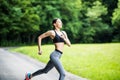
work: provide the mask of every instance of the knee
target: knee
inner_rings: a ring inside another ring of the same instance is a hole
[[[49,72],[49,69],[44,68],[43,70],[43,74],[44,72],[45,74]]]
[[[62,73],[61,76],[64,77],[67,75],[64,73]]]
[[[48,71],[44,71],[45,74],[49,72]]]
[[[38,72],[42,74],[43,73],[47,73],[48,71],[46,69],[42,69]]]
[[[44,72],[45,74],[49,72],[47,70],[43,70],[43,74]]]

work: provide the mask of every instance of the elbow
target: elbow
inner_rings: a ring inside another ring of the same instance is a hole
[[[38,41],[42,39],[39,35],[38,40]]]

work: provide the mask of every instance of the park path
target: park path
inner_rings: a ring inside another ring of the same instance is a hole
[[[25,55],[18,53],[10,52],[5,48],[0,48],[0,80],[24,80],[25,74],[27,72],[33,72],[44,67],[45,65],[44,63],[38,62],[38,61],[31,58]],[[59,75],[55,68],[54,67],[51,71],[46,74],[44,74],[37,76],[31,79],[34,80],[58,80]],[[66,72],[66,75],[65,80],[87,80],[87,79],[80,77],[77,76],[70,73]]]

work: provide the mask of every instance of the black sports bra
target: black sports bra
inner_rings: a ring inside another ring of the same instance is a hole
[[[55,30],[54,29],[55,35],[55,36],[53,40],[53,44],[54,43],[64,42],[63,38],[62,38],[57,34]],[[62,31],[63,35],[65,34],[63,33]]]

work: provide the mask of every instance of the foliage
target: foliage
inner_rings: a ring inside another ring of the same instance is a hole
[[[0,14],[2,17],[0,19],[1,23],[0,21],[0,27],[2,32],[0,33],[1,39],[1,40],[5,41],[3,40],[13,41],[11,40],[15,41],[15,40],[19,42],[20,41],[24,40],[25,42],[24,38],[25,39],[29,42],[33,42],[31,41],[35,39],[34,38],[33,36],[30,40],[30,36],[36,35],[35,34],[39,29],[40,17],[37,15],[35,9],[34,11],[34,7],[30,7],[32,4],[29,2],[25,0],[19,1],[21,0],[15,1],[14,0],[8,1],[8,0],[6,1],[2,0],[1,3],[3,4],[0,4],[1,10],[0,8],[1,13]]]
[[[1,15],[0,22],[0,45],[2,45],[2,43],[6,42],[6,44],[10,42],[21,43],[36,43],[38,35],[43,33],[44,32],[53,28],[51,23],[54,18],[61,18],[63,22],[63,30],[65,30],[68,34],[69,39],[70,37],[71,42],[76,43],[83,43],[110,42],[115,41],[119,42],[120,40],[119,22],[119,5],[120,1],[117,2],[117,0],[106,1],[102,0],[85,0],[87,1],[81,0],[74,0],[76,1],[70,0],[58,0],[60,1],[54,0],[28,0],[0,0],[0,17]],[[46,38],[48,39],[45,39],[45,43],[51,43],[51,42],[47,40],[50,38]],[[117,9],[117,5],[118,3],[118,7]],[[112,15],[113,13],[113,17]],[[112,21],[112,25],[111,23]]]
[[[112,22],[112,23],[114,26],[114,34],[117,36],[114,36],[114,41],[119,41],[120,39],[120,0],[117,1],[119,1],[118,4],[118,9],[117,7],[113,13]]]

